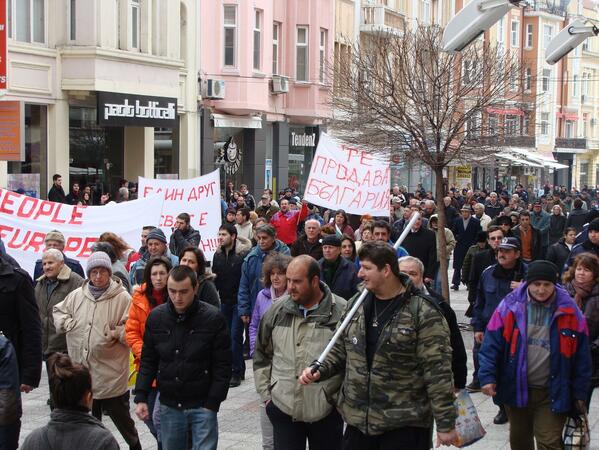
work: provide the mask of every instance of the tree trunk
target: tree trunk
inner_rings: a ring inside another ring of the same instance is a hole
[[[445,234],[446,220],[444,200],[445,193],[443,186],[443,169],[441,168],[434,169],[436,187],[435,192],[435,199],[437,208],[438,222],[438,231],[436,234],[437,249],[438,248],[440,257],[439,258],[442,292],[442,294],[448,303],[450,302],[449,290],[448,267],[448,256],[446,250],[446,238]]]

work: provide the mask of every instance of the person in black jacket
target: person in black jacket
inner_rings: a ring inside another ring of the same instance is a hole
[[[341,239],[336,235],[327,235],[322,239],[323,258],[318,261],[321,272],[321,280],[330,288],[332,293],[341,297],[347,300],[351,299],[357,291],[357,287],[360,281],[357,275],[356,265],[352,262],[341,256]]]
[[[588,212],[582,208],[583,204],[583,200],[579,198],[576,198],[573,203],[573,208],[569,215],[566,221],[566,227],[574,227],[578,233],[582,231],[584,224],[588,222],[587,216]]]
[[[237,236],[237,229],[231,224],[223,224],[219,229],[218,239],[220,245],[214,255],[212,263],[212,271],[216,275],[215,284],[221,299],[221,311],[224,316],[231,335],[231,346],[233,358],[232,375],[232,382],[245,379],[245,362],[243,354],[243,338],[244,326],[238,313],[237,305],[242,266],[244,260],[251,248],[251,242],[247,239]]]
[[[60,174],[53,174],[53,185],[48,193],[48,200],[54,202],[63,203],[67,203],[66,195],[62,186],[62,178]]]
[[[554,263],[561,271],[565,264],[576,240],[576,230],[572,227],[564,229],[563,237],[557,242],[551,245],[548,249],[546,259]]]
[[[179,266],[170,271],[167,286],[169,297],[168,302],[153,309],[147,320],[141,357],[140,370],[137,377],[135,392],[136,414],[142,420],[147,420],[149,415],[147,400],[153,381],[157,379],[157,387],[160,393],[160,413],[162,446],[166,449],[187,449],[187,433],[190,426],[194,448],[216,450],[218,441],[217,413],[228,392],[232,366],[231,343],[225,320],[217,308],[194,299],[194,294],[198,284],[196,273],[187,266]]]
[[[558,205],[552,206],[552,213],[550,217],[549,240],[549,245],[555,244],[557,242],[563,237],[566,226],[566,217],[562,213],[562,208]]]
[[[419,259],[412,256],[405,256],[398,260],[400,271],[408,275],[411,279],[415,288],[424,294],[427,294],[435,300],[448,324],[450,332],[450,342],[452,349],[452,369],[455,389],[464,389],[466,384],[467,374],[467,356],[464,344],[458,324],[456,314],[448,303],[444,300],[443,296],[427,287],[424,282],[424,265]]]
[[[402,245],[409,255],[417,258],[423,263],[425,268],[424,273],[424,279],[426,283],[430,283],[434,280],[437,270],[438,263],[437,259],[436,240],[436,235],[434,231],[427,229],[422,224],[422,217],[420,216],[413,225],[411,231],[406,237],[402,243]]]
[[[14,348],[8,339],[0,333],[0,380],[2,380],[0,384],[0,448],[8,450],[12,450],[18,448],[20,425],[20,420],[22,413],[19,373],[17,358]]]
[[[179,255],[184,248],[191,247],[198,247],[201,240],[201,234],[190,225],[190,215],[186,213],[181,213],[177,216],[175,226],[170,237],[169,249],[173,255]]]
[[[198,279],[198,288],[195,295],[196,299],[210,304],[220,309],[220,300],[218,292],[214,282],[215,276],[213,273],[207,272],[207,263],[204,254],[199,248],[193,247],[188,247],[183,249],[179,255],[179,265],[188,266],[195,272]]]
[[[323,256],[321,237],[321,227],[319,221],[315,219],[310,219],[305,221],[304,228],[305,234],[302,234],[290,247],[291,256],[295,257],[301,255],[306,254],[319,261]]]

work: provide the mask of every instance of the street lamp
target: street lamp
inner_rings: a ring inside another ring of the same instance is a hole
[[[443,50],[447,52],[458,52],[462,50],[488,29],[501,19],[512,8],[517,6],[522,0],[474,0],[469,3],[454,16],[447,25],[443,34],[442,45]]]
[[[560,31],[550,42],[546,50],[546,62],[551,65],[556,63],[588,38],[599,34],[599,29],[594,25],[586,26],[584,20],[576,20]]]

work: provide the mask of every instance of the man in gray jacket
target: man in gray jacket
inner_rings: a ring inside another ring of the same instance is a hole
[[[335,407],[336,398],[342,381],[342,374],[331,377],[327,381],[309,386],[300,386],[297,377],[302,369],[314,361],[329,342],[346,306],[346,301],[332,293],[328,287],[320,281],[320,267],[314,259],[305,254],[293,259],[287,269],[288,294],[275,303],[267,312],[261,321],[254,354],[254,371],[256,388],[266,406],[266,412],[273,426],[275,450],[286,450],[305,449],[305,442],[307,437],[310,449],[340,450],[344,422]]]

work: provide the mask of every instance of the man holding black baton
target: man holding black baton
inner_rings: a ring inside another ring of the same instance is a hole
[[[321,366],[312,374],[312,366],[304,370],[299,380],[304,385],[327,379],[345,371],[338,406],[347,425],[343,440],[343,450],[370,448],[383,450],[394,449],[426,450],[430,444],[430,429],[433,419],[437,422],[437,444],[450,445],[457,439],[451,363],[451,350],[448,327],[439,309],[431,300],[419,295],[406,275],[399,272],[395,251],[390,245],[380,242],[364,243],[359,252],[361,267],[359,273],[369,293]],[[358,293],[348,304],[349,311],[358,297]]]

